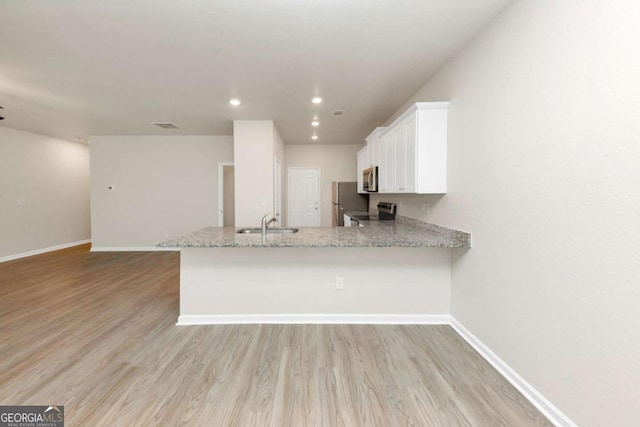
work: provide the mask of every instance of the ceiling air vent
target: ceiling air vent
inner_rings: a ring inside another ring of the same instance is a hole
[[[153,122],[152,124],[162,128],[165,129],[179,129],[179,127],[172,123],[168,122]]]
[[[333,110],[332,113],[333,116],[340,116],[344,115],[345,110]]]

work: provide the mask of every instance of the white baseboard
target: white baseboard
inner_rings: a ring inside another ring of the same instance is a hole
[[[134,247],[92,247],[90,252],[122,252],[145,251],[179,251],[181,248],[168,247],[170,248],[151,246],[138,246]]]
[[[36,255],[77,246],[91,242],[90,238],[85,240],[77,241],[54,246],[35,250],[30,251],[4,257],[0,257],[0,263]]]
[[[556,426],[561,427],[578,427],[573,422],[524,379],[459,322],[452,316],[450,324],[455,331],[469,344],[527,399]]]
[[[410,315],[378,314],[359,314],[355,315],[347,314],[249,314],[245,315],[180,315],[176,324],[180,326],[193,325],[245,324],[414,324],[437,325],[450,325],[450,315],[424,315],[420,314]]]

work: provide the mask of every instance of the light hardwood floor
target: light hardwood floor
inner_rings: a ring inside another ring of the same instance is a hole
[[[324,325],[280,325],[176,326],[179,292],[179,254],[170,252],[122,253],[89,253],[88,245],[0,264],[0,404],[65,405],[67,426],[453,426],[537,426],[551,424],[448,326]]]

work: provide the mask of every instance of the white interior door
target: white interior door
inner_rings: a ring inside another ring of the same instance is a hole
[[[220,162],[218,165],[218,226],[221,227],[225,226],[225,222],[229,225],[233,225],[235,222],[235,211],[234,182],[228,182],[228,178],[235,180],[234,174],[230,175],[228,172],[232,170],[235,164],[231,162]]]
[[[282,184],[281,165],[280,160],[274,157],[274,216],[277,220],[277,226],[282,227],[283,225],[281,212],[282,208]]]
[[[319,203],[320,195],[319,186],[320,172],[319,168],[304,168],[290,167],[288,171],[288,226],[296,227],[305,226],[320,226],[320,208]]]

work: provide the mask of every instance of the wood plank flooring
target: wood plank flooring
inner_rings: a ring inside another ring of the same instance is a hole
[[[179,254],[174,252],[90,253],[88,245],[0,264],[0,404],[43,405],[64,404],[67,426],[509,426],[540,426],[552,425],[448,326],[326,325],[272,325],[176,326],[179,292]]]

